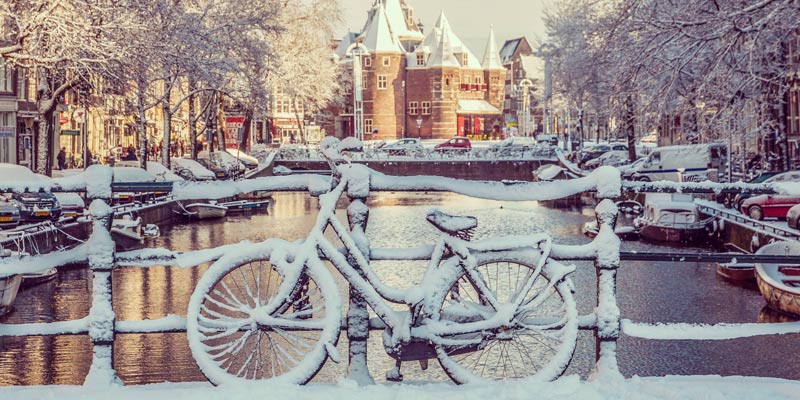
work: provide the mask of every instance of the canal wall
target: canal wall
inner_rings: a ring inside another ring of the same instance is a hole
[[[422,175],[439,176],[457,179],[469,180],[496,181],[508,180],[533,181],[533,171],[546,164],[558,164],[556,159],[522,159],[520,160],[443,160],[439,161],[425,160],[357,160],[352,163],[363,164],[374,170],[387,175],[398,176],[411,176]],[[296,171],[329,171],[329,165],[324,160],[275,160],[272,168],[267,168],[253,177],[270,176],[275,166],[281,166]]]

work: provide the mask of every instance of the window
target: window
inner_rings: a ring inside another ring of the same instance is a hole
[[[364,119],[364,132],[367,134],[371,134],[373,130],[373,120],[371,119]]]
[[[13,72],[10,67],[6,66],[2,59],[0,61],[0,92],[11,93],[13,90],[13,81],[14,77]]]
[[[362,85],[363,89],[367,89],[368,87],[369,77],[368,73],[363,73],[362,76]]]
[[[412,115],[414,115],[418,113],[418,102],[409,102],[408,113]]]
[[[390,57],[388,57],[384,56],[382,59],[382,63],[384,67],[387,67],[391,65],[391,61]]]
[[[469,60],[468,58],[468,54],[467,53],[463,53],[465,54],[462,54],[462,65],[465,66],[467,65]]]
[[[466,84],[470,84],[471,82],[471,77],[469,76],[464,76],[464,80],[463,83]]]
[[[416,62],[417,66],[424,66],[425,64],[425,57],[424,53],[418,53],[416,56]]]
[[[372,63],[371,56],[365,56],[363,60],[363,65],[366,67],[371,67]]]
[[[477,84],[481,84],[483,83],[482,78],[483,77],[477,76],[479,77],[475,77],[475,83]]]
[[[385,75],[378,75],[377,78],[377,87],[379,90],[383,90],[387,89],[388,84],[387,83],[387,76]]]
[[[421,105],[421,111],[423,115],[430,115],[431,111],[431,103],[429,102],[422,102]]]

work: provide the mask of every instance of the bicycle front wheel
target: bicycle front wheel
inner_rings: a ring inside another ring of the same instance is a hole
[[[338,340],[340,328],[340,303],[334,282],[326,270],[292,265],[279,268],[267,259],[234,257],[230,263],[223,258],[213,265],[201,279],[191,298],[187,318],[187,334],[192,353],[203,374],[215,385],[254,380],[275,379],[294,384],[305,384],[318,373]]]
[[[539,274],[535,275],[536,266],[530,263],[517,260],[495,259],[482,262],[476,267],[484,284],[475,283],[465,272],[457,279],[444,299],[440,313],[440,319],[460,323],[477,322],[491,318],[496,312],[489,304],[480,287],[486,287],[501,305],[511,303],[518,296],[523,296],[522,304],[516,311],[511,325],[475,333],[444,336],[452,343],[436,346],[437,358],[444,371],[455,382],[460,384],[484,381],[529,378],[544,381],[553,380],[561,376],[571,360],[576,344],[578,327],[576,306],[568,278],[563,278],[556,282],[551,282],[550,266],[546,265]],[[520,293],[528,280],[533,280],[533,285],[527,293]]]

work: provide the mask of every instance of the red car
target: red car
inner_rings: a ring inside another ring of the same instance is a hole
[[[446,142],[439,144],[435,146],[435,151],[440,152],[451,151],[456,150],[467,151],[471,149],[471,143],[469,139],[465,137],[454,137]]]
[[[785,219],[790,208],[800,203],[800,196],[774,195],[759,195],[747,199],[742,203],[741,208],[742,213],[753,219],[758,220],[771,217],[781,219]]]

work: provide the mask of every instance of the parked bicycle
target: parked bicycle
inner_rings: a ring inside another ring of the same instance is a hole
[[[421,282],[405,290],[388,287],[376,275],[363,251],[362,235],[352,233],[335,215],[337,201],[352,187],[363,187],[364,166],[336,165],[335,186],[320,198],[320,210],[314,227],[304,241],[291,243],[277,238],[242,247],[242,251],[223,256],[204,274],[190,299],[187,328],[192,354],[206,377],[215,385],[257,379],[275,379],[301,385],[317,375],[329,357],[337,361],[340,357],[336,348],[342,322],[342,301],[331,271],[338,271],[362,297],[386,327],[383,336],[385,351],[398,362],[419,361],[425,367],[429,359],[437,359],[446,374],[456,383],[529,377],[549,381],[561,375],[571,360],[577,338],[578,318],[569,275],[575,269],[551,258],[552,239],[543,234],[470,241],[471,231],[478,225],[475,217],[448,215],[438,210],[428,214],[427,220],[441,232]],[[341,249],[325,233],[329,227],[341,244]],[[406,305],[403,311],[394,310],[390,303]]]

